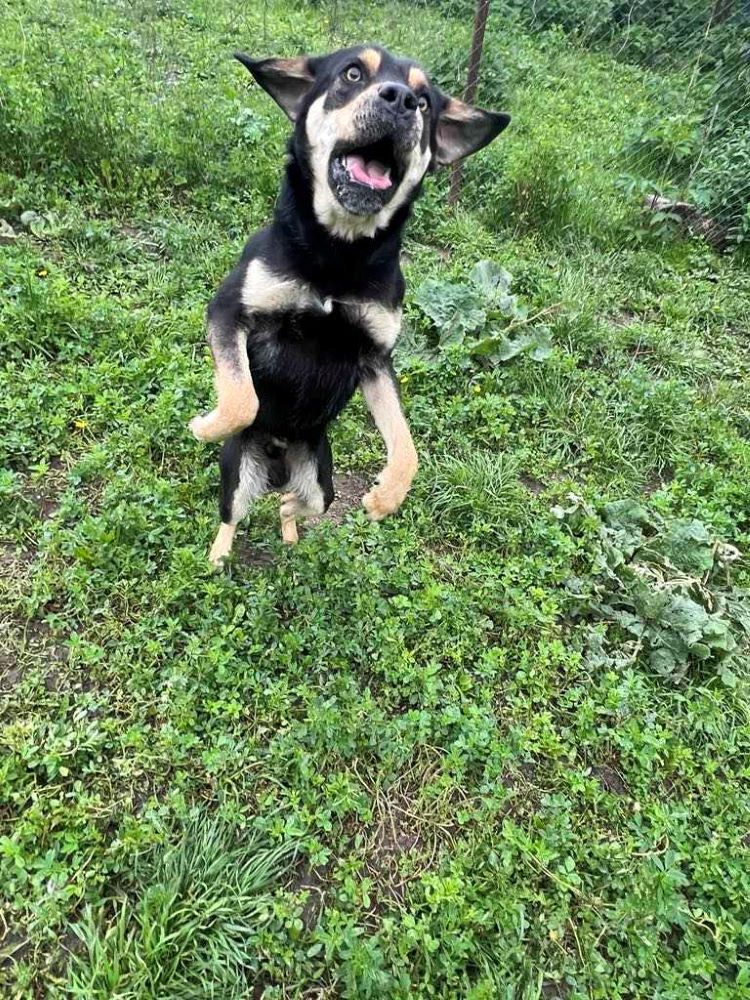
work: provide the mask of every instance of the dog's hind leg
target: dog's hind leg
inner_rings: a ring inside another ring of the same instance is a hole
[[[209,554],[210,563],[218,569],[230,553],[239,521],[246,515],[252,500],[266,492],[269,482],[269,469],[268,458],[264,450],[255,440],[236,435],[228,440],[223,446],[220,457],[221,483],[221,500],[220,505],[221,523]]]
[[[288,447],[286,458],[290,476],[285,486],[288,490],[282,497],[280,512],[283,541],[291,545],[298,541],[297,518],[321,515],[330,505],[334,496],[332,477],[332,455],[326,432],[313,442],[293,443]]]
[[[224,561],[229,555],[231,551],[237,526],[236,524],[222,522],[209,552],[209,561],[216,569],[220,568]]]
[[[280,512],[282,539],[285,544],[294,544],[298,542],[299,538],[296,520],[298,513],[298,501],[294,493],[290,492],[282,494]]]

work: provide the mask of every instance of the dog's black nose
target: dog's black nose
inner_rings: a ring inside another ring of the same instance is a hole
[[[405,85],[398,83],[387,83],[380,86],[378,93],[379,98],[389,106],[394,114],[406,116],[413,114],[417,108],[417,99],[412,90]]]

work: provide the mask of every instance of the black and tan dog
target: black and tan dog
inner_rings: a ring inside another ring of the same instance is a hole
[[[399,332],[404,283],[398,261],[402,232],[426,171],[459,160],[488,144],[510,122],[507,115],[477,109],[443,94],[412,61],[395,58],[379,47],[356,47],[321,57],[255,60],[238,53],[237,57],[294,123],[284,182],[271,226],[250,238],[238,263],[220,287],[208,309],[208,338],[214,358],[217,406],[210,414],[192,419],[189,429],[202,442],[227,438],[221,453],[221,524],[209,556],[216,566],[229,554],[237,525],[254,498],[269,490],[283,490],[281,509],[282,537],[287,542],[297,541],[296,518],[322,513],[333,499],[332,458],[326,429],[359,387],[387,447],[387,462],[373,489],[362,499],[370,518],[378,520],[395,511],[403,501],[417,469],[417,455],[402,410],[390,358]]]

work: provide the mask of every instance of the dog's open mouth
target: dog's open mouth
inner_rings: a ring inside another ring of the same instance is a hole
[[[397,187],[401,177],[400,163],[391,137],[385,137],[375,142],[359,147],[350,146],[334,150],[329,167],[329,182],[338,200],[347,210],[356,214],[369,214],[377,211],[386,204]]]
[[[353,182],[365,185],[373,189],[384,191],[393,186],[396,178],[397,170],[397,164],[392,141],[387,137],[375,143],[340,154],[343,164]]]

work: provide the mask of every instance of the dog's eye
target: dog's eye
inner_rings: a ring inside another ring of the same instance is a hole
[[[358,65],[351,65],[345,70],[344,75],[346,80],[353,83],[359,82],[362,78],[362,72]]]
[[[429,101],[427,97],[423,95],[419,98],[418,105],[420,111],[425,112],[429,107]]]

